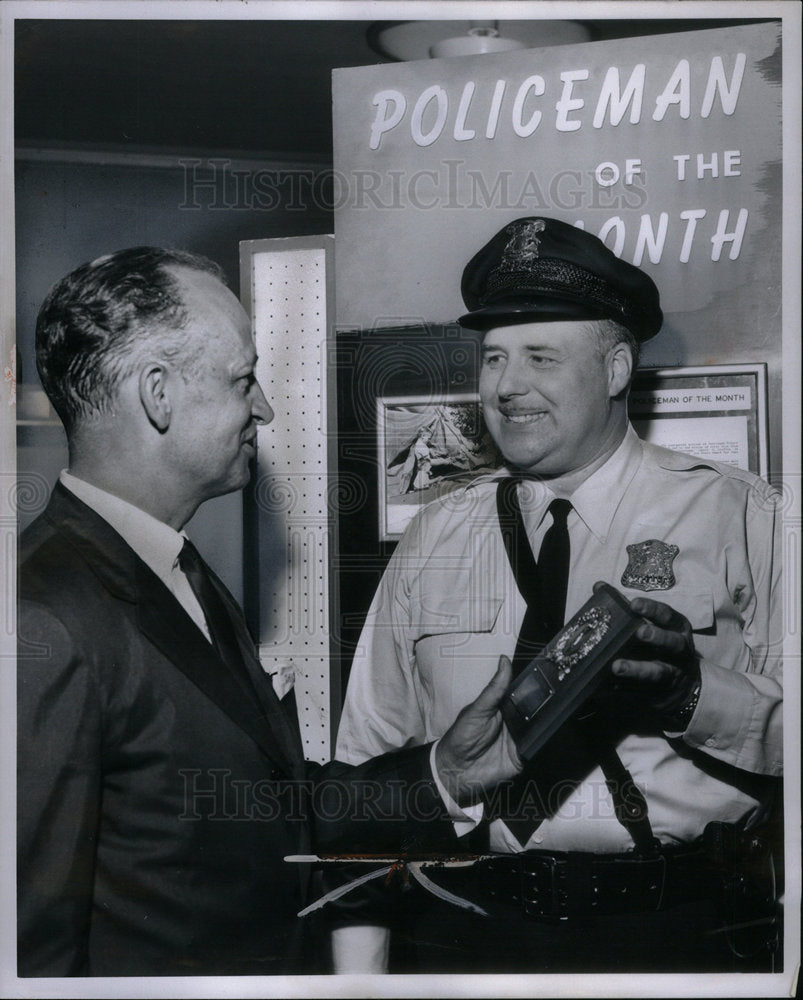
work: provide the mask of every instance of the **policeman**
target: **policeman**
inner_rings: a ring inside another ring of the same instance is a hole
[[[506,461],[506,468],[430,503],[408,529],[390,561],[366,620],[353,664],[338,739],[337,758],[354,764],[391,749],[432,740],[491,677],[501,653],[521,665],[589,599],[598,580],[616,586],[642,620],[631,648],[612,663],[605,689],[591,706],[551,741],[519,785],[494,800],[453,803],[455,828],[490,859],[438,874],[438,884],[491,916],[447,902],[414,901],[415,926],[400,928],[396,940],[414,943],[411,971],[657,971],[714,970],[769,967],[774,916],[752,910],[755,894],[724,848],[767,819],[781,774],[780,568],[776,493],[749,472],[644,443],[629,424],[626,399],[641,347],[663,324],[658,291],[646,273],[618,258],[595,236],[553,218],[524,218],[506,225],[470,260],[463,274],[464,327],[481,337],[480,399],[486,424]],[[348,955],[354,927],[335,931],[335,954]],[[384,930],[376,927],[374,947],[363,950],[382,966]],[[738,939],[737,925],[753,922],[763,929],[746,944]],[[755,869],[771,863],[756,846]]]

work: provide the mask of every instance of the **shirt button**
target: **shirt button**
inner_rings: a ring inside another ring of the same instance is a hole
[[[543,841],[543,837],[539,836],[533,836],[532,841],[536,844],[541,844]]]
[[[716,744],[716,740],[714,737],[710,737],[705,740],[705,745],[709,747],[714,747]]]

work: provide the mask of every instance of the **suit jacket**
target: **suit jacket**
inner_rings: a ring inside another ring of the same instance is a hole
[[[283,856],[310,851],[313,835],[318,850],[341,848],[405,849],[420,843],[449,842],[452,834],[429,773],[427,747],[390,754],[357,768],[335,763],[319,768],[304,761],[296,722],[277,698],[256,657],[240,609],[218,579],[214,582],[229,610],[250,679],[239,679],[228,670],[176,599],[108,523],[59,484],[45,513],[21,536],[18,641],[18,955],[21,976],[309,973],[302,946],[303,929],[296,915],[305,902],[307,872]]]

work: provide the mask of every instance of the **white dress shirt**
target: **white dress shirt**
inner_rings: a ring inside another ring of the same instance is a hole
[[[207,640],[211,642],[210,631],[198,600],[179,564],[179,555],[187,536],[126,501],[86,482],[64,469],[60,475],[60,483],[108,523],[167,587],[201,630]]]

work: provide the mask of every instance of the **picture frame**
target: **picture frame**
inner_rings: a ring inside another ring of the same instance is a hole
[[[399,539],[412,517],[426,503],[458,488],[477,476],[495,471],[501,463],[501,457],[486,429],[476,393],[446,395],[438,399],[416,396],[393,396],[377,398],[377,470],[381,541]]]
[[[639,435],[653,443],[727,464],[732,464],[765,478],[769,476],[769,450],[767,428],[767,365],[759,363],[646,369],[636,373],[629,399],[630,420]]]

